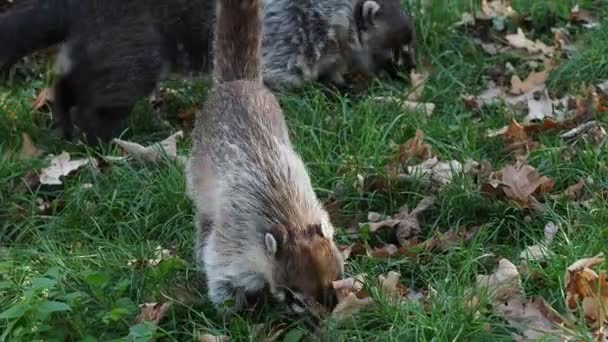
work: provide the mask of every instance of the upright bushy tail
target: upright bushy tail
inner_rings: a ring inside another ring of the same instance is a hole
[[[0,14],[0,69],[10,68],[18,59],[31,53],[54,45],[64,40],[68,34],[70,23],[70,17],[69,0],[21,0],[5,12]]]
[[[220,82],[228,82],[237,80],[262,81],[261,68],[262,61],[261,50],[261,45],[263,25],[263,0],[218,0],[215,48],[215,63],[214,67],[216,79]]]

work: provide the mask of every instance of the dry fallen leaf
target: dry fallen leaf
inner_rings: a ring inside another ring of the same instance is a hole
[[[530,138],[526,132],[524,127],[513,118],[502,135],[505,145],[505,151],[511,154],[519,161],[525,160],[531,151],[537,148],[539,144]]]
[[[500,198],[505,196],[511,199],[523,209],[536,207],[537,201],[535,196],[547,193],[553,189],[555,182],[546,176],[541,176],[536,169],[529,165],[518,162],[517,164],[508,166],[504,169],[494,173],[489,181],[482,183],[481,188],[482,193]]]
[[[565,320],[542,299],[526,300],[521,283],[521,278],[516,266],[506,259],[500,259],[497,271],[490,275],[477,275],[477,289],[482,290],[486,290],[489,296],[494,312],[504,318],[510,325],[519,329],[521,333],[515,340],[536,340],[547,336],[560,337],[566,336],[564,332],[560,327],[564,325]]]
[[[601,253],[595,257],[582,259],[569,266],[566,272],[565,277],[566,304],[569,309],[574,310],[581,306],[587,325],[590,329],[596,341],[604,341],[608,327],[608,281],[607,272],[603,270],[599,274],[592,269],[606,261]]]
[[[163,261],[174,257],[171,251],[167,249],[162,248],[161,246],[157,246],[154,251],[154,259],[142,260],[134,259],[130,260],[127,264],[129,266],[145,266],[143,265],[155,266],[159,265]]]
[[[382,293],[387,296],[387,299],[393,304],[397,304],[401,302],[408,293],[408,289],[403,285],[399,283],[400,274],[391,270],[386,276],[380,275],[378,279]]]
[[[433,103],[420,102],[407,100],[403,100],[396,97],[390,96],[377,96],[373,98],[375,101],[387,103],[395,103],[399,104],[404,111],[409,112],[419,112],[424,114],[429,117],[433,114],[435,108],[435,104]]]
[[[95,168],[97,164],[96,160],[92,159],[84,159],[70,160],[70,156],[68,152],[64,152],[59,155],[52,158],[50,162],[50,166],[41,170],[39,179],[41,184],[52,185],[62,185],[61,177],[64,177],[84,166],[89,165]]]
[[[407,100],[414,102],[419,102],[420,99],[424,90],[425,84],[429,76],[428,72],[424,71],[418,74],[414,69],[410,73],[410,80],[412,89],[407,96]]]
[[[530,54],[536,54],[540,53],[545,54],[552,54],[556,48],[547,46],[546,44],[538,40],[534,41],[528,39],[522,29],[518,28],[516,34],[510,34],[505,37],[510,45],[516,48],[522,49],[526,49]]]
[[[364,282],[363,281],[364,275],[359,275],[359,276],[336,281],[332,282],[338,301],[338,303],[331,313],[331,317],[337,320],[342,320],[348,318],[357,313],[372,303],[372,300],[363,289]]]
[[[200,334],[202,335],[199,335],[199,342],[228,342],[230,337],[223,335],[202,334]]]
[[[586,28],[594,28],[600,25],[598,21],[590,11],[585,10],[581,10],[578,4],[572,8],[570,15],[570,21],[576,23],[582,24]]]
[[[406,247],[415,245],[418,241],[418,236],[420,232],[420,227],[418,222],[417,215],[421,213],[433,205],[434,201],[434,197],[424,197],[419,203],[414,210],[410,212],[407,206],[402,207],[399,212],[393,216],[381,221],[364,223],[360,224],[360,227],[368,225],[370,232],[374,232],[382,228],[388,228],[395,229],[395,236],[401,247]]]
[[[558,230],[558,226],[552,222],[548,222],[544,228],[544,239],[538,244],[533,245],[528,247],[520,254],[520,258],[526,261],[535,261],[537,262],[545,260],[551,257],[552,253],[549,248]]]
[[[421,180],[429,180],[434,183],[441,185],[445,185],[450,184],[454,176],[462,172],[463,168],[461,163],[456,160],[446,161],[439,161],[437,157],[432,157],[434,158],[428,159],[417,165],[407,167],[408,176],[420,177]]]
[[[162,320],[171,306],[171,302],[166,302],[164,303],[144,303],[139,306],[140,312],[134,320],[134,324],[138,324],[144,322],[150,322],[156,325]]]
[[[522,207],[529,207],[530,205],[532,195],[536,193],[546,193],[553,189],[555,182],[546,176],[541,176],[536,169],[529,165],[525,164],[520,164],[514,166],[510,165],[505,168],[503,172],[502,184],[506,186],[503,189],[506,196],[512,199]]]
[[[511,79],[511,87],[509,92],[514,95],[520,95],[531,92],[541,90],[543,89],[545,84],[548,79],[551,69],[546,69],[540,72],[531,72],[523,82],[517,75],[513,75]]]
[[[497,271],[490,275],[477,275],[476,282],[478,288],[486,290],[490,299],[494,301],[499,302],[507,300],[522,293],[522,287],[519,273],[516,266],[507,259],[500,259]]]
[[[601,144],[605,139],[607,135],[606,131],[599,122],[593,120],[584,123],[574,128],[567,132],[563,133],[560,137],[568,141],[573,140],[575,141],[581,139],[588,139],[592,142],[597,145]]]
[[[164,140],[145,147],[139,144],[119,139],[114,139],[113,142],[118,145],[129,155],[136,158],[154,162],[161,160],[164,152],[171,160],[179,160],[177,153],[177,140],[183,138],[183,131],[178,131]]]
[[[417,129],[414,137],[411,138],[404,143],[398,146],[398,152],[394,158],[401,164],[406,165],[412,160],[426,160],[433,157],[435,153],[430,145],[424,142],[424,133],[421,129]]]
[[[553,102],[549,96],[547,90],[536,92],[533,96],[528,98],[528,113],[525,118],[523,122],[530,122],[543,120],[547,117],[553,117]]]
[[[22,133],[22,144],[21,151],[20,155],[23,159],[34,158],[38,157],[41,153],[41,152],[34,144],[31,138],[26,132]]]
[[[32,102],[34,111],[40,110],[43,107],[53,102],[54,100],[54,92],[52,88],[45,88],[40,91],[40,92],[36,98]]]
[[[586,183],[584,179],[581,178],[577,183],[568,187],[563,193],[551,196],[551,199],[556,200],[566,199],[568,200],[575,201],[580,199],[584,192]]]
[[[453,246],[471,241],[479,231],[479,227],[474,227],[467,229],[464,225],[457,230],[453,229],[443,233],[436,232],[431,238],[414,247],[421,247],[426,250],[436,253],[447,251],[451,246]]]
[[[511,0],[482,0],[481,6],[481,10],[483,14],[491,18],[494,17],[498,17],[502,16],[504,17],[508,17],[512,16],[516,14],[511,5]]]

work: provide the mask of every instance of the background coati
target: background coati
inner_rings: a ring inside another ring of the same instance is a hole
[[[207,71],[211,66],[209,51],[213,35],[212,23],[214,8],[214,1],[204,0],[22,0],[0,16],[0,67],[9,67],[19,58],[36,50],[64,42],[57,63],[58,75],[54,87],[56,94],[56,102],[53,107],[53,127],[59,128],[66,139],[72,139],[72,123],[76,124],[87,136],[90,143],[99,139],[106,141],[120,134],[126,127],[127,118],[137,100],[152,93],[159,81],[163,65],[172,66],[175,71]]]
[[[248,295],[256,295],[267,287],[274,297],[296,313],[308,312],[308,303],[315,301],[331,306],[335,299],[331,282],[342,275],[343,261],[334,241],[334,230],[325,211],[316,196],[304,164],[292,147],[283,114],[276,98],[262,83],[262,0],[219,0],[215,54],[215,78],[217,82],[196,120],[192,136],[193,146],[187,169],[188,193],[193,200],[197,211],[196,234],[196,258],[200,268],[205,270],[210,300],[219,308],[227,301],[234,300],[234,311],[246,306]]]
[[[96,143],[97,138],[105,142],[117,136],[127,127],[127,117],[138,100],[152,93],[160,80],[162,69],[169,59],[168,51],[163,48],[161,33],[146,14],[107,16],[98,21],[87,22],[81,33],[72,34],[59,52],[56,64],[56,80],[54,87],[55,100],[53,104],[53,125],[60,130],[65,140],[72,140],[74,123],[85,135],[89,144]]]
[[[396,67],[414,67],[414,28],[409,18],[405,13],[399,0],[265,0],[265,32],[263,41],[264,79],[266,84],[275,89],[281,89],[297,87],[308,81],[314,81],[322,77],[326,77],[337,86],[345,85],[343,77],[351,69],[369,75],[374,75],[384,70],[394,73]],[[403,60],[409,61],[406,66]]]

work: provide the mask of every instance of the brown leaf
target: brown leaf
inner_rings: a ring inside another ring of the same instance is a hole
[[[546,69],[540,72],[531,72],[523,82],[517,75],[512,75],[510,93],[516,95],[520,95],[538,90],[539,88],[544,86],[549,76],[551,69]]]
[[[453,229],[443,233],[436,232],[431,238],[421,243],[417,247],[421,247],[426,250],[438,253],[447,251],[452,246],[462,243],[466,243],[472,240],[476,236],[479,231],[478,225],[468,230],[464,225],[457,230]]]
[[[228,342],[230,337],[223,335],[201,334],[200,334],[199,337],[199,342]]]
[[[36,111],[40,110],[43,107],[53,102],[54,100],[54,92],[52,88],[45,88],[40,91],[40,92],[36,98],[32,101],[33,109]]]
[[[502,135],[505,143],[505,151],[513,155],[517,160],[522,161],[526,159],[531,150],[535,149],[540,145],[531,139],[526,132],[524,127],[518,123],[515,119],[511,119],[511,121]]]
[[[580,9],[579,5],[572,8],[570,15],[570,21],[574,23],[579,23],[588,28],[593,28],[599,26],[599,22],[590,11]]]
[[[527,50],[529,54],[539,54],[537,53],[546,54],[552,54],[556,48],[547,46],[546,44],[538,40],[534,41],[528,39],[522,29],[518,28],[516,34],[510,34],[505,37],[510,45],[516,48],[523,49]]]
[[[507,259],[500,259],[498,268],[495,273],[488,275],[477,275],[476,283],[478,289],[485,289],[487,292],[490,299],[497,302],[505,301],[516,296],[522,295],[522,287],[519,273],[516,266]]]
[[[397,253],[398,253],[399,249],[398,247],[392,244],[387,244],[383,246],[375,248],[371,251],[371,256],[377,258],[387,258]]]
[[[535,196],[547,193],[551,191],[555,185],[554,181],[547,177],[541,176],[536,169],[529,165],[517,162],[517,164],[508,166],[503,170],[494,173],[491,180],[482,183],[481,188],[481,192],[487,195],[500,198],[505,197],[512,199],[523,209],[535,207],[536,201]]]
[[[41,184],[52,185],[62,185],[61,177],[67,176],[74,171],[75,171],[84,166],[90,165],[95,168],[97,164],[96,160],[92,159],[86,159],[70,160],[70,156],[68,152],[63,152],[63,153],[52,158],[50,162],[50,166],[41,170],[39,179]]]
[[[338,301],[338,303],[331,313],[331,317],[337,320],[342,320],[348,318],[357,313],[372,303],[372,300],[363,289],[363,275],[359,275],[359,276],[336,281],[332,282]]]
[[[167,302],[163,303],[145,303],[140,305],[140,312],[134,320],[133,324],[138,324],[145,321],[150,322],[156,325],[162,320],[168,311],[171,306],[171,302]]]
[[[501,16],[508,17],[512,16],[516,14],[511,5],[511,0],[482,0],[481,6],[481,10],[483,14],[489,17],[497,17]]]
[[[398,146],[398,150],[397,154],[393,158],[394,160],[399,162],[400,164],[407,165],[410,161],[425,160],[429,159],[435,156],[435,153],[430,145],[424,142],[424,133],[421,129],[417,129],[414,137],[411,138],[404,143]]]
[[[586,183],[582,177],[577,183],[568,187],[563,193],[557,195],[553,195],[550,197],[554,200],[568,199],[566,200],[576,201],[580,199],[584,192]]]
[[[166,139],[160,142],[152,144],[152,145],[145,147],[139,144],[119,139],[114,139],[113,142],[121,147],[127,154],[136,158],[154,162],[160,160],[165,152],[170,159],[179,160],[177,153],[177,140],[183,138],[183,131],[178,131]]]
[[[407,100],[415,102],[419,102],[419,101],[422,96],[424,89],[425,84],[429,76],[428,72],[424,71],[418,74],[414,69],[410,73],[410,80],[412,88],[407,97]]]
[[[22,159],[34,158],[38,157],[41,153],[41,152],[34,144],[31,138],[26,132],[22,133],[22,144],[21,151],[20,155]]]
[[[549,222],[544,228],[544,239],[540,243],[535,245],[529,246],[520,254],[520,259],[527,261],[535,261],[537,262],[545,260],[549,258],[553,255],[549,247],[553,240],[558,230],[558,226],[554,222]]]

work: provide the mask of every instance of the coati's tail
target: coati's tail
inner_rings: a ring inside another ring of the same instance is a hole
[[[69,30],[69,21],[70,10],[68,6],[69,0],[20,0],[7,11],[0,14],[0,69],[8,68],[20,58],[37,50],[43,49],[59,43],[65,39]]]
[[[263,0],[218,0],[218,12],[216,28],[215,64],[214,66],[216,79],[220,82],[227,82],[237,80],[261,81],[261,48],[263,17]]]

